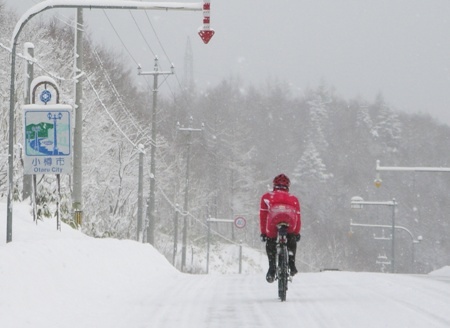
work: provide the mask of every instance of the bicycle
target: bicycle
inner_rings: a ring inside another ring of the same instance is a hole
[[[288,288],[288,282],[292,281],[290,275],[290,269],[288,263],[289,258],[289,254],[287,246],[287,236],[289,224],[285,223],[281,223],[277,225],[278,230],[277,241],[276,273],[276,278],[278,281],[278,294],[281,301],[286,301],[286,295]]]

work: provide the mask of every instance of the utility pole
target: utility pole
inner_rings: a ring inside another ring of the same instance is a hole
[[[156,129],[157,100],[158,86],[158,77],[161,75],[169,75],[174,74],[174,68],[173,63],[171,67],[171,71],[158,71],[158,58],[155,56],[154,71],[152,72],[142,72],[140,64],[138,67],[138,75],[153,75],[154,79],[153,88],[153,95],[151,131],[151,147],[150,178],[150,191],[147,214],[148,220],[149,222],[147,230],[147,242],[154,245],[155,216],[155,191],[156,161],[155,157],[156,151],[156,140],[157,136]]]
[[[75,118],[74,139],[73,152],[74,150],[73,167],[73,183],[72,206],[74,213],[74,220],[77,227],[81,227],[82,221],[82,127],[83,123],[82,112],[83,109],[82,104],[83,95],[82,90],[83,55],[83,30],[84,26],[83,17],[83,8],[77,8],[77,19],[75,31],[75,65],[74,69],[75,79]]]
[[[175,268],[176,266],[176,257],[178,245],[178,219],[179,205],[177,204],[175,204],[174,219],[174,235],[173,254],[172,263]]]
[[[138,182],[138,200],[137,221],[137,238],[136,236],[138,242],[142,241],[142,233],[141,235],[143,217],[143,213],[142,209],[143,205],[143,170],[144,154],[145,154],[144,150],[144,146],[141,144],[138,145],[139,153],[139,168],[138,177],[139,175]]]
[[[182,256],[181,271],[185,273],[186,265],[186,257],[187,235],[188,217],[189,183],[189,178],[190,156],[190,149],[192,136],[192,132],[202,132],[204,125],[202,122],[202,128],[198,129],[192,128],[192,123],[193,119],[191,115],[189,122],[189,126],[186,128],[180,126],[179,122],[177,123],[177,127],[179,131],[187,132],[187,154],[186,171],[185,192],[184,207],[183,212],[184,219],[182,249]]]
[[[25,100],[25,104],[31,104],[30,92],[30,88],[31,84],[34,78],[34,66],[32,60],[34,57],[34,45],[27,41],[24,45],[24,52],[29,60],[26,61],[25,86],[25,94],[24,96]],[[22,199],[24,200],[31,195],[32,183],[32,175],[24,174],[23,177],[23,184]]]

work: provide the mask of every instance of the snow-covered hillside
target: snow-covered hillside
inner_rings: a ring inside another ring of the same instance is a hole
[[[427,275],[403,275],[345,272],[323,272],[299,274],[290,286],[286,303],[280,303],[277,298],[276,285],[265,283],[264,273],[196,275],[182,274],[172,267],[152,246],[131,241],[108,239],[93,239],[63,224],[61,232],[56,231],[55,221],[33,223],[26,205],[16,203],[14,207],[13,242],[6,244],[5,238],[0,241],[0,328],[30,327],[69,327],[128,327],[274,327],[289,323],[295,326],[316,327],[450,327],[450,268],[446,267]],[[6,204],[0,202],[0,235],[6,236]]]

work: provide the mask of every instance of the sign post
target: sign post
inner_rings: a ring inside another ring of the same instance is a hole
[[[58,189],[57,212],[57,230],[61,230],[60,219],[60,174],[72,174],[72,139],[71,135],[72,107],[69,105],[59,104],[59,91],[55,81],[52,78],[43,76],[35,79],[31,84],[32,104],[23,106],[24,156],[24,174],[33,176],[32,182],[33,188],[32,196],[33,202],[33,217],[37,223],[36,196],[36,174],[56,174]],[[38,99],[34,96],[39,95]]]
[[[210,240],[211,230],[210,223],[213,222],[231,223],[233,224],[238,228],[244,228],[246,225],[246,221],[244,217],[238,216],[240,217],[237,217],[233,220],[228,219],[210,218],[212,217],[207,218],[207,255],[206,272],[208,275],[209,271],[209,266],[210,246]],[[242,244],[240,244],[239,257],[239,273],[241,273],[242,269]]]

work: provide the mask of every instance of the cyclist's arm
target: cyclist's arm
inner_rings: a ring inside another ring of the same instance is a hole
[[[261,199],[260,208],[260,228],[261,234],[266,234],[267,221],[268,211],[268,207],[266,201],[265,203],[264,195]]]
[[[298,200],[297,199],[296,206],[296,217],[297,225],[296,223],[295,233],[296,235],[300,234],[301,228],[301,215],[300,204]]]

